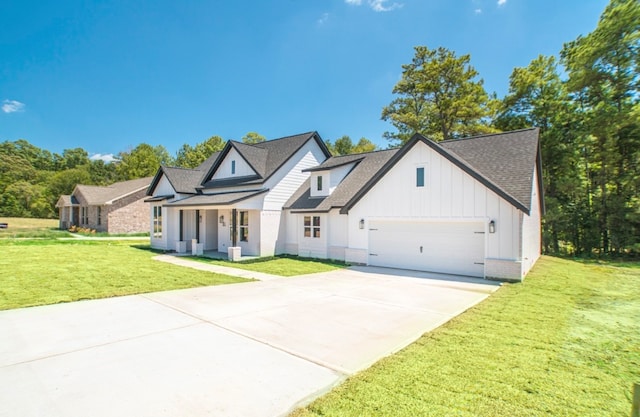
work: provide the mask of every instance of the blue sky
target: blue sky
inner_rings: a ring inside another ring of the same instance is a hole
[[[83,147],[92,154],[113,154],[130,149],[143,142],[165,146],[173,155],[184,142],[193,145],[215,135],[238,140],[251,130],[270,138],[317,130],[324,139],[334,140],[345,134],[355,140],[365,136],[383,148],[388,145],[381,135],[392,127],[380,119],[381,109],[393,99],[391,92],[401,73],[401,65],[412,61],[414,46],[445,47],[460,55],[471,53],[471,64],[478,70],[488,92],[503,96],[508,90],[508,78],[514,67],[525,66],[539,54],[557,55],[563,44],[594,29],[607,0],[272,0],[268,1],[62,0],[55,1],[2,0],[0,10],[0,141],[23,139],[58,154],[67,148]]]

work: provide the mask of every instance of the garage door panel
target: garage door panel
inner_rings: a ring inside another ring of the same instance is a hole
[[[370,222],[369,239],[369,264],[374,265],[484,277],[484,224],[480,222],[424,222],[400,220],[379,220]]]

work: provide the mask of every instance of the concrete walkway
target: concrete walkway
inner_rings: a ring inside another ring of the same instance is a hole
[[[0,416],[100,417],[105,416],[281,416],[327,391],[350,375],[368,367],[377,360],[402,348],[490,295],[499,285],[486,281],[378,268],[358,267],[297,277],[78,302],[4,311],[0,314]]]
[[[170,255],[159,255],[152,258],[156,260],[194,269],[233,276],[262,281],[285,278],[281,276],[268,274],[259,272],[224,266],[200,262],[178,256]]]

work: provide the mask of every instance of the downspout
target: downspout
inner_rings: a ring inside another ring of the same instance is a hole
[[[179,210],[179,241],[183,241],[183,209]]]

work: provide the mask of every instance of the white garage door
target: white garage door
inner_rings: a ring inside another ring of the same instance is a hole
[[[433,222],[402,220],[370,220],[369,225],[369,264],[372,265],[473,276],[484,277],[484,224],[480,222]]]

